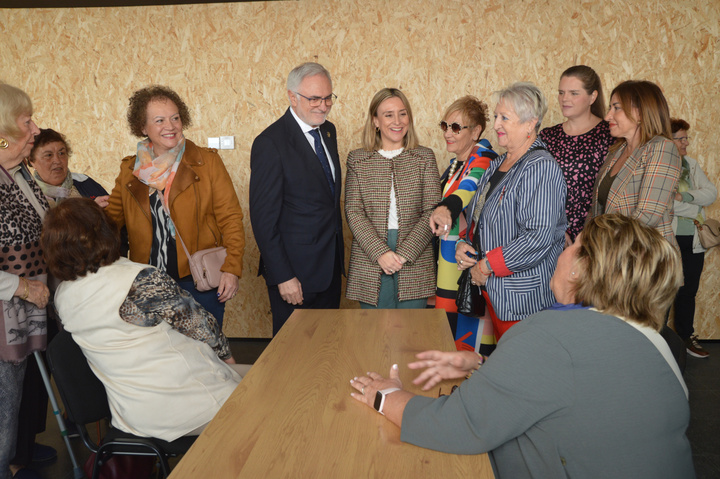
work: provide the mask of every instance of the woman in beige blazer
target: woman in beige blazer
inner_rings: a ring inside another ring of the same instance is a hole
[[[383,88],[372,99],[362,137],[363,148],[350,152],[347,161],[347,175],[345,193],[345,210],[348,224],[353,234],[346,295],[348,299],[359,301],[362,308],[424,308],[428,298],[434,294],[435,272],[431,242],[432,233],[428,225],[429,217],[441,197],[437,165],[433,151],[419,145],[414,128],[411,108],[405,95],[399,89]]]
[[[593,199],[588,215],[588,219],[607,213],[618,213],[638,220],[648,226],[655,228],[672,244],[677,248],[677,244],[672,227],[674,197],[681,171],[681,159],[672,138],[668,105],[660,88],[652,82],[630,80],[621,83],[612,91],[608,113],[605,118],[609,125],[611,135],[617,139],[610,149],[605,162],[599,171],[594,188]]]

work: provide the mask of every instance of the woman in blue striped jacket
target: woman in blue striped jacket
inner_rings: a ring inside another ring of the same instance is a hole
[[[456,258],[460,269],[471,268],[472,283],[482,286],[498,339],[514,323],[551,305],[555,302],[549,283],[564,243],[566,186],[562,171],[538,135],[542,120],[547,110],[547,102],[541,91],[532,83],[516,83],[498,93],[494,125],[500,146],[508,151],[492,162],[478,184],[478,192],[468,208],[468,227],[464,240],[457,243]]]

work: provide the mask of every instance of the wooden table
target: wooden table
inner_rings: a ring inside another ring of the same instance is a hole
[[[200,437],[170,475],[172,479],[208,477],[216,479],[229,478],[422,478],[459,477],[494,478],[487,455],[455,455],[428,450],[400,441],[400,429],[370,408],[351,398],[350,378],[372,370],[386,376],[393,362],[400,364],[400,377],[407,390],[437,397],[439,388],[446,394],[453,383],[447,381],[427,392],[422,392],[410,383],[418,373],[405,367],[417,352],[429,349],[453,350],[454,344],[445,313],[440,310],[350,310],[296,310]]]

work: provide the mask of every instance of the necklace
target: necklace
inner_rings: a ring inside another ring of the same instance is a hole
[[[459,162],[456,160],[455,159],[451,165],[450,165],[447,178],[450,179],[452,178],[457,168]]]

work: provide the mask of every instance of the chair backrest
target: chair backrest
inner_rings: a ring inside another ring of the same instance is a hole
[[[104,386],[91,369],[81,349],[73,339],[70,333],[64,330],[58,333],[48,346],[46,353],[49,366],[69,418],[78,425],[82,425],[98,421],[111,415]]]

